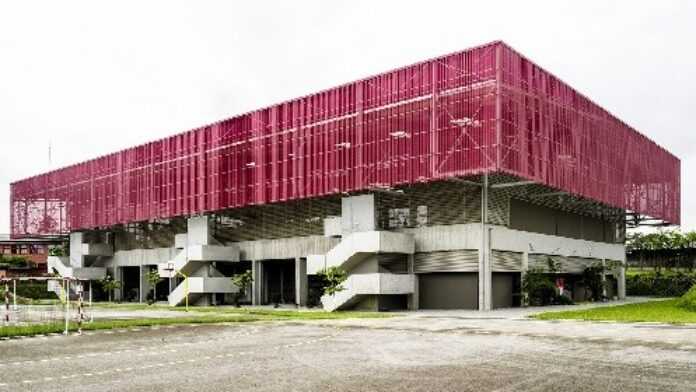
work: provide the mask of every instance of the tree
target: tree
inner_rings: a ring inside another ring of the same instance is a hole
[[[48,252],[50,257],[51,256],[59,256],[57,257],[69,256],[68,246],[64,243],[63,244],[57,245],[50,247]]]
[[[323,269],[317,273],[322,282],[323,292],[326,295],[333,295],[345,289],[342,285],[347,279],[347,272],[339,267],[334,266],[326,269]]]
[[[246,291],[253,281],[252,270],[247,270],[244,272],[233,275],[231,279],[233,284],[238,287],[238,291],[235,296],[234,302],[236,307],[239,307],[239,300],[246,295]]]
[[[112,300],[112,291],[121,287],[121,282],[117,280],[114,280],[112,276],[111,275],[107,275],[101,280],[100,281],[100,285],[101,283],[103,289],[108,293],[108,301],[111,302]]]
[[[157,301],[156,292],[156,285],[160,282],[161,278],[156,268],[152,270],[151,270],[146,273],[146,279],[148,283],[153,289],[153,297],[152,301],[153,303]]]
[[[604,294],[606,286],[606,282],[603,278],[603,276],[607,271],[608,267],[599,263],[594,263],[583,270],[582,276],[580,281],[585,288],[590,291],[590,298],[594,301],[600,301],[604,299]]]

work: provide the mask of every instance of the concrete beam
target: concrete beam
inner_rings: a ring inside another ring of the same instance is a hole
[[[529,185],[535,184],[535,182],[533,181],[516,181],[518,182],[502,183],[494,184],[489,187],[495,189],[511,187]]]

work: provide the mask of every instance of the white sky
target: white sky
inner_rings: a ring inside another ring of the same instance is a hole
[[[696,179],[688,174],[696,171],[696,133],[693,128],[696,105],[696,1],[541,1],[533,2],[463,1],[344,1],[245,1],[165,1],[92,1],[21,1],[0,3],[0,233],[9,231],[9,183],[48,170],[48,140],[53,144],[53,169],[238,114],[410,63],[500,38],[669,150],[682,159],[682,229],[696,229],[696,204],[688,202],[696,196]]]

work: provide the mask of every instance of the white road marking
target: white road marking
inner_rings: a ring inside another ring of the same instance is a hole
[[[198,360],[191,358],[192,359],[158,363],[150,365],[141,366],[135,369],[130,367],[124,369],[116,368],[110,371],[104,371],[96,372],[97,376],[112,372],[117,373],[129,372],[141,369],[147,369],[153,367],[161,367],[170,366],[187,362],[192,363]],[[340,332],[340,328],[336,327],[336,332],[331,335],[323,336],[325,337],[279,346],[273,347],[278,350],[321,341],[327,340],[337,336]],[[246,355],[252,352],[229,352],[225,354],[220,354],[213,356],[205,356],[201,360],[209,360],[216,358],[232,357],[236,355]],[[126,349],[113,352],[81,354],[75,358],[84,358],[84,356],[111,355],[115,353],[125,353],[134,351],[137,349]],[[209,339],[197,342],[188,342],[185,344],[202,343],[220,340],[229,340],[230,336],[229,335],[219,338]],[[174,349],[159,351],[153,351],[147,354],[153,355],[177,352]],[[65,380],[67,379],[79,377],[79,374],[73,374],[68,376],[63,375],[59,378]],[[36,380],[23,380],[22,383],[28,384],[34,382],[42,382],[41,378]],[[26,361],[22,362],[14,362],[13,364],[18,365],[32,363],[35,361]],[[70,359],[70,356],[47,359],[45,360],[53,360]],[[234,336],[244,336],[253,333],[254,331],[247,332],[233,335]],[[156,349],[160,347],[141,347],[136,350]],[[48,382],[54,379],[50,377],[44,377],[43,381]],[[0,383],[0,387],[8,387],[9,383]],[[93,373],[83,373],[82,376],[93,376]],[[121,380],[116,379],[112,381],[116,383]]]

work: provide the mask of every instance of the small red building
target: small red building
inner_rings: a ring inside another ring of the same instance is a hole
[[[9,235],[0,235],[0,278],[5,277],[32,276],[44,276],[47,272],[47,259],[50,248],[60,245],[63,241],[61,238],[31,238],[11,239]],[[22,258],[26,261],[26,265],[20,265],[6,261]]]

